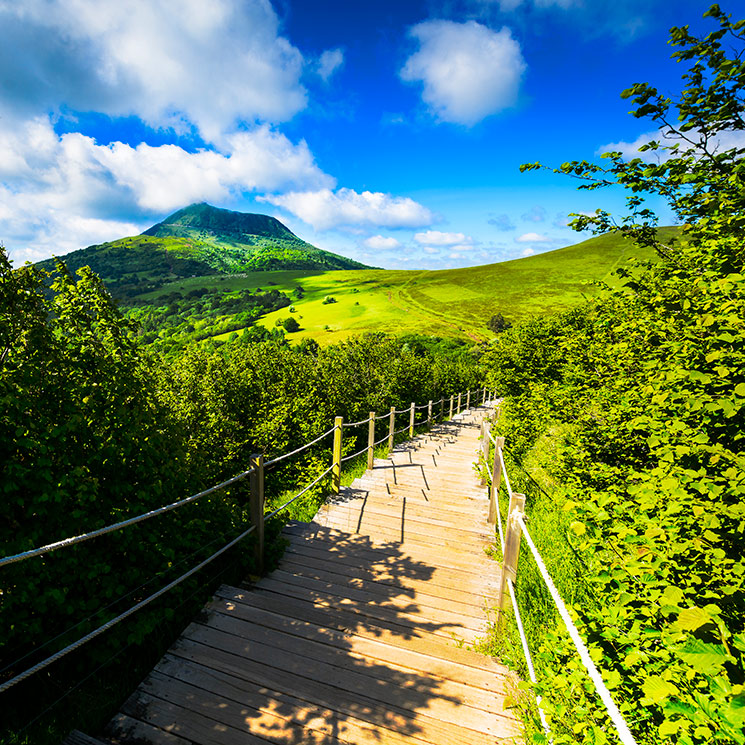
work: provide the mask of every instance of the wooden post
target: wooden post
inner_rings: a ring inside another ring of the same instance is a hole
[[[497,633],[502,631],[504,627],[504,612],[509,604],[509,593],[507,583],[508,578],[515,582],[520,549],[521,528],[517,519],[518,515],[524,516],[525,509],[525,495],[513,493],[510,503],[510,509],[506,529],[503,562],[498,598]]]
[[[429,399],[428,406],[428,415],[427,420],[428,426],[431,426],[432,422],[432,411],[433,401]]]
[[[490,491],[490,501],[488,519],[489,524],[495,525],[497,521],[497,511],[499,507],[498,498],[502,475],[501,460],[501,452],[504,447],[505,437],[495,437],[496,441],[492,465],[492,475]]]
[[[454,396],[452,395],[451,394],[449,405],[449,419],[452,419],[453,415],[454,400]]]
[[[343,417],[337,416],[334,423],[334,434],[332,456],[332,493],[339,494],[341,477],[341,459],[342,445]]]
[[[409,433],[409,437],[413,439],[414,432],[415,410],[415,402],[412,402],[411,405],[410,414]]]
[[[249,465],[253,470],[250,475],[249,480],[250,491],[249,504],[251,523],[256,526],[254,550],[254,561],[257,575],[262,576],[264,569],[264,456],[260,454],[253,454],[249,460]]]
[[[481,449],[483,464],[483,469],[481,480],[481,485],[486,487],[486,473],[488,469],[489,453],[490,440],[489,436],[490,432],[490,424],[487,419],[482,420],[481,435],[482,439],[481,444]]]
[[[440,412],[439,419],[441,423],[444,419],[444,405],[445,399],[443,396],[440,400]]]
[[[369,420],[368,435],[367,470],[373,470],[375,433],[375,412],[369,412],[370,422]]]
[[[457,414],[460,414],[461,412],[461,393],[458,394],[457,405]]]
[[[495,407],[494,422],[495,426],[499,423],[501,416],[501,404],[499,404]]]
[[[390,410],[389,420],[389,425],[388,446],[389,452],[392,451],[394,444],[395,418],[395,406],[392,406]]]
[[[466,406],[466,410],[469,411],[470,409],[470,401],[471,393],[470,388],[467,392]]]

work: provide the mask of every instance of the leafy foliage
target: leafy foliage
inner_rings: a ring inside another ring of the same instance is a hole
[[[715,150],[714,139],[719,132],[742,129],[744,66],[740,51],[729,57],[722,41],[744,47],[745,21],[734,23],[714,5],[708,13],[720,27],[704,39],[694,39],[685,27],[670,32],[678,60],[693,63],[684,77],[686,87],[675,102],[643,83],[624,93],[638,105],[635,114],[661,121],[675,145],[650,144],[647,149],[665,154],[659,164],[608,153],[609,167],[574,161],[555,170],[580,177],[590,189],[618,183],[630,189],[630,216],[618,225],[608,213],[576,217],[576,226],[618,230],[658,249],[663,262],[623,272],[624,287],[574,313],[520,325],[501,334],[489,356],[492,382],[508,392],[506,433],[517,462],[538,464],[531,476],[551,495],[534,498],[534,504],[553,515],[554,532],[543,533],[543,543],[566,597],[575,602],[581,628],[614,695],[640,743],[745,743],[745,628],[745,463],[742,452],[745,399],[745,327],[743,148]],[[609,742],[605,717],[560,626],[548,610],[533,622],[540,686],[555,742]],[[654,235],[654,215],[643,206],[642,193],[662,194],[685,226],[683,242],[661,244]],[[534,586],[520,589],[524,600],[536,593]],[[581,573],[567,571],[566,564],[582,566]],[[539,454],[548,444],[551,457]]]

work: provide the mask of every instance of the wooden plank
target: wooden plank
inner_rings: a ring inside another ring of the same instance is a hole
[[[401,681],[381,680],[374,686],[367,685],[362,691],[347,686],[329,670],[320,667],[311,670],[294,659],[286,660],[277,656],[257,658],[181,638],[172,651],[173,656],[194,661],[216,670],[245,679],[315,704],[348,714],[405,734],[416,736],[434,743],[462,743],[466,745],[492,745],[494,737],[516,732],[513,716],[507,712],[469,718],[474,721],[457,725],[437,717],[428,707],[438,701],[434,688],[428,681],[422,680],[417,684],[398,685]],[[473,723],[480,724],[479,729],[468,726]],[[479,711],[470,709],[466,713]]]
[[[263,634],[258,627],[232,619],[225,619],[225,627],[236,631],[250,626],[253,639],[218,629],[215,618],[209,627],[198,624],[189,625],[181,640],[195,642],[240,657],[281,669],[312,681],[322,680],[341,691],[357,693],[390,706],[401,706],[412,690],[411,705],[440,721],[458,724],[483,732],[498,734],[491,711],[500,700],[498,696],[490,696],[481,690],[453,682],[420,674],[397,665],[385,664],[340,650],[343,654],[333,654],[334,650],[321,644],[306,642],[284,634]],[[484,703],[491,698],[491,705]]]
[[[414,567],[448,568],[469,573],[478,576],[483,575],[483,568],[475,563],[471,555],[458,555],[446,553],[436,548],[418,544],[403,544],[391,542],[376,541],[366,536],[351,534],[315,523],[307,523],[299,528],[298,524],[285,528],[283,535],[294,544],[309,546],[316,545],[333,554],[343,556],[354,554],[373,562],[378,562],[383,560],[407,562]]]
[[[347,632],[345,633],[303,620],[293,619],[249,605],[218,599],[206,606],[221,614],[287,634],[346,650],[352,653],[422,672],[494,693],[503,698],[505,685],[504,674],[487,673],[434,655],[389,644],[384,641]],[[486,708],[491,708],[491,699]]]
[[[395,566],[373,566],[349,563],[330,556],[309,555],[298,551],[296,546],[290,546],[286,550],[281,563],[289,572],[300,573],[306,569],[315,569],[334,572],[350,578],[368,579],[382,585],[388,585],[416,590],[425,585],[430,588],[427,593],[444,597],[454,597],[460,601],[483,608],[483,597],[496,597],[499,583],[486,577],[478,577],[440,568],[433,568],[429,577],[420,579],[407,577],[398,573]]]
[[[122,713],[118,713],[107,726],[106,730],[109,741],[115,745],[130,745],[144,743],[151,745],[193,745],[192,741],[140,720]],[[125,704],[126,707],[134,702],[129,700]]]
[[[396,612],[403,612],[410,616],[420,613],[431,620],[479,631],[486,625],[482,619],[465,614],[459,610],[442,607],[440,603],[435,603],[428,598],[415,602],[412,598],[392,596],[381,596],[364,589],[350,587],[306,577],[297,576],[281,570],[274,570],[271,580],[315,592],[338,597],[346,604],[356,604],[368,611],[372,609],[383,609]],[[265,586],[270,580],[262,579],[257,586]]]
[[[258,734],[253,722],[261,717],[275,729],[281,728],[283,721],[289,723],[301,741],[306,742],[303,731],[298,732],[298,727],[361,745],[376,745],[383,739],[392,745],[421,745],[427,742],[418,737],[384,727],[338,711],[238,677],[214,670],[210,667],[176,657],[168,656],[159,665],[152,679],[162,681],[163,686],[173,686],[172,680],[191,687],[181,689],[185,695],[193,695],[213,702],[221,707],[239,704],[243,713],[247,709],[252,710],[251,730]]]
[[[91,737],[77,730],[74,730],[70,732],[61,745],[108,745],[99,739]]]
[[[295,619],[342,632],[377,639],[391,645],[395,645],[485,671],[494,676],[506,675],[509,669],[497,663],[494,659],[455,644],[419,628],[415,630],[402,625],[380,621],[361,623],[357,615],[331,607],[317,606],[311,602],[279,595],[258,589],[249,592],[225,585],[218,589],[216,597],[235,603],[266,610],[289,619]]]
[[[351,577],[346,574],[332,571],[333,567],[330,563],[324,569],[283,560],[278,568],[296,576],[308,577],[340,586],[359,589],[378,595],[384,599],[390,598],[392,594],[400,595],[423,606],[438,607],[482,619],[484,602],[478,596],[447,589],[439,593],[429,580],[417,583],[409,582],[406,586],[378,582],[375,577]]]

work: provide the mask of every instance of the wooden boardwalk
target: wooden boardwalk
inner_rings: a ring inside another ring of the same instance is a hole
[[[224,585],[131,697],[107,728],[108,742],[165,745],[243,745],[271,743],[437,745],[483,745],[520,740],[520,729],[513,714],[504,709],[505,694],[512,681],[507,670],[487,657],[458,646],[458,641],[472,642],[486,627],[485,605],[492,605],[498,584],[498,567],[483,552],[493,539],[487,521],[488,502],[472,468],[478,444],[480,409],[401,445],[321,509],[312,523],[293,523],[284,530],[289,544],[279,568],[247,590]]]

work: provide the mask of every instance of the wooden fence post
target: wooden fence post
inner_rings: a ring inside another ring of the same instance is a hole
[[[444,405],[445,399],[443,396],[440,400],[440,413],[439,418],[440,422],[444,421]]]
[[[395,419],[395,413],[396,411],[395,406],[391,406],[389,418],[390,418],[389,425],[388,446],[389,452],[392,451],[394,443]]]
[[[428,415],[427,420],[428,426],[430,426],[431,428],[432,420],[432,411],[433,401],[429,399],[428,406]]]
[[[367,470],[373,470],[373,468],[375,433],[375,412],[369,412],[370,422],[369,420],[368,435]]]
[[[471,391],[470,388],[467,392],[466,405],[466,411],[470,411],[470,405]]]
[[[504,629],[504,613],[509,603],[509,592],[507,584],[508,579],[515,582],[520,550],[521,534],[521,528],[517,519],[518,515],[524,516],[525,510],[525,494],[513,493],[510,502],[510,510],[507,521],[502,571],[500,579],[500,587],[498,595],[497,628],[498,633]]]
[[[461,393],[458,394],[457,407],[457,414],[460,414],[461,412]]]
[[[452,419],[453,415],[454,399],[454,395],[451,395],[449,405],[449,419]]]
[[[486,474],[488,469],[490,438],[490,424],[488,420],[484,419],[483,418],[481,426],[481,451],[483,463],[483,470],[480,482],[482,486],[486,486]]]
[[[253,469],[249,477],[249,485],[250,489],[249,506],[251,522],[255,527],[254,561],[257,575],[261,576],[264,571],[264,456],[260,454],[253,454],[249,460],[249,466]]]
[[[413,438],[414,432],[415,410],[415,402],[412,401],[410,411],[409,434],[409,438]]]
[[[497,521],[497,511],[499,507],[498,497],[501,484],[502,470],[502,451],[504,447],[505,437],[495,437],[496,441],[492,465],[492,475],[490,491],[490,501],[488,519],[489,524],[495,525]]]
[[[332,493],[339,494],[341,477],[341,460],[342,444],[343,418],[340,416],[336,416],[334,424],[334,432],[332,456]]]

